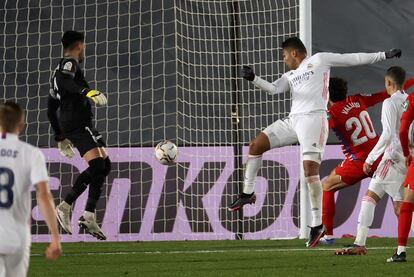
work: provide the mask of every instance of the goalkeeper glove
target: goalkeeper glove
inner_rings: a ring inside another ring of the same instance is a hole
[[[242,77],[247,80],[249,81],[253,81],[255,77],[255,76],[254,72],[252,68],[248,66],[243,66],[242,71]]]
[[[402,54],[402,50],[400,49],[396,49],[394,48],[390,50],[385,52],[386,59],[394,58],[395,57],[400,58]]]
[[[104,94],[99,91],[92,89],[93,90],[89,90],[86,94],[86,96],[94,101],[96,105],[101,106],[103,106],[107,104],[107,99]]]
[[[58,142],[58,148],[61,155],[68,158],[72,158],[73,157],[75,153],[74,154],[73,146],[70,140],[66,139],[63,140]]]

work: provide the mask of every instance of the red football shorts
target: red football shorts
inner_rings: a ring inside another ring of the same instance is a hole
[[[374,163],[371,168],[371,172],[367,176],[363,171],[363,165],[365,161],[363,160],[353,160],[347,159],[343,161],[340,165],[336,167],[335,172],[337,175],[341,176],[341,180],[346,184],[349,185],[353,185],[359,182],[368,177],[372,177],[376,170],[380,162],[381,162],[382,156],[380,156]]]

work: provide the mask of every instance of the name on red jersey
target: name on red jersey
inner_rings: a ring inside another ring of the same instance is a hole
[[[344,107],[341,113],[346,115],[354,108],[359,108],[361,107],[359,102],[351,102],[344,106]]]

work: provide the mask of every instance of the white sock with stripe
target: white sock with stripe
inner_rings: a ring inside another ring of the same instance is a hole
[[[305,178],[305,182],[307,183],[309,191],[311,209],[312,219],[311,223],[311,227],[314,227],[318,226],[322,224],[322,183],[321,183],[319,175],[313,175],[315,176],[310,176]]]
[[[255,186],[255,181],[258,171],[260,168],[262,164],[262,155],[249,155],[249,157],[246,163],[245,176],[244,182],[243,193],[248,194],[250,194],[254,192]]]
[[[359,212],[358,225],[358,229],[356,238],[354,243],[357,245],[361,246],[365,246],[367,237],[368,236],[369,228],[371,227],[374,217],[376,202],[374,199],[369,196],[364,196],[362,200],[360,214]]]

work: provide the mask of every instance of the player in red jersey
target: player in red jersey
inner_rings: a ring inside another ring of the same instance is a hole
[[[368,175],[363,172],[363,164],[371,151],[377,143],[379,138],[374,130],[367,108],[381,102],[390,96],[385,91],[371,95],[358,95],[347,96],[347,85],[346,81],[340,78],[331,78],[329,86],[330,94],[330,107],[328,112],[329,120],[329,126],[335,133],[342,144],[342,149],[346,159],[332,171],[330,175],[323,181],[323,223],[326,229],[326,235],[320,241],[325,244],[334,244],[333,231],[335,208],[335,202],[334,193],[339,190],[347,186],[353,185],[368,177],[372,177],[372,175],[381,161],[382,155],[373,163],[372,169]],[[405,89],[414,84],[414,79],[409,79],[404,86]]]
[[[412,222],[412,214],[414,210],[414,163],[412,160],[412,155],[410,151],[410,146],[412,146],[413,141],[409,139],[409,130],[414,118],[414,94],[410,94],[407,98],[403,106],[404,112],[402,115],[400,129],[400,140],[404,156],[405,156],[405,163],[408,168],[407,176],[404,182],[405,191],[404,192],[404,198],[400,208],[400,212],[398,220],[398,246],[393,256],[386,261],[389,262],[406,262],[406,247]]]

